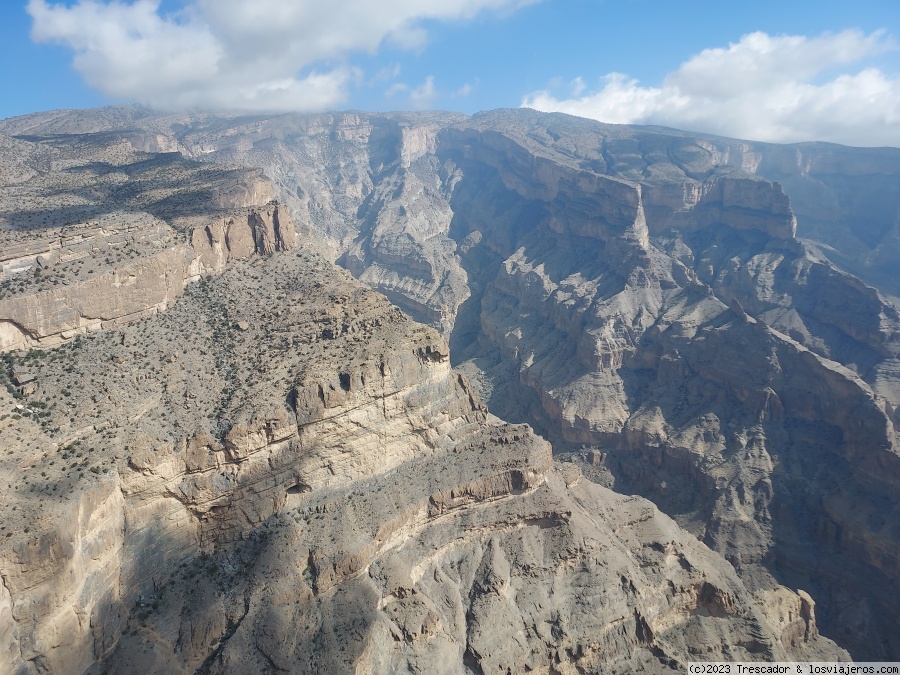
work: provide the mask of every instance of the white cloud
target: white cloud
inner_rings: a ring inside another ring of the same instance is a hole
[[[465,83],[453,93],[453,97],[466,97],[470,95],[474,89],[473,85],[469,83]]]
[[[426,109],[432,106],[437,96],[437,92],[434,85],[434,77],[429,75],[421,85],[410,92],[410,101],[414,109]]]
[[[409,91],[409,87],[407,84],[400,82],[393,84],[385,90],[384,95],[389,98],[405,93]]]
[[[406,105],[410,106],[413,109],[419,110],[431,108],[438,97],[439,93],[434,84],[434,76],[430,75],[418,86],[414,88],[407,84],[402,82],[395,82],[384,91],[385,98],[403,97],[407,99]]]
[[[571,91],[573,96],[580,96],[587,88],[587,86],[583,79],[579,76],[570,82]]]
[[[606,74],[596,91],[578,91],[580,78],[573,81],[573,92],[569,97],[557,98],[549,91],[539,91],[525,97],[521,105],[545,111],[559,111],[612,123],[658,124],[730,136],[778,142],[821,140],[858,145],[900,145],[900,80],[873,67],[852,71],[847,67],[897,47],[881,31],[867,35],[855,29],[811,38],[802,36],[770,36],[762,32],[750,33],[726,48],[708,49],[697,54],[667,76],[659,87],[645,86],[621,73]]]
[[[187,0],[182,11],[165,16],[160,13],[159,0],[78,0],[73,4],[58,4],[44,0],[29,0],[27,10],[33,19],[32,39],[66,45],[75,52],[73,65],[91,86],[107,95],[166,108],[231,108],[273,110],[320,110],[342,104],[360,74],[348,65],[349,57],[357,53],[374,53],[385,40],[404,49],[422,49],[428,36],[420,24],[424,20],[470,19],[483,11],[511,11],[538,0],[330,0]],[[430,95],[426,86],[418,99],[425,104]]]
[[[396,79],[401,73],[401,64],[395,63],[390,65],[380,68],[368,82],[369,86],[380,84]]]

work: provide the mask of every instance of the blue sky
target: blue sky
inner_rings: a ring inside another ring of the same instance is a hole
[[[34,0],[4,2],[0,8],[0,54],[3,60],[0,118],[55,108],[76,108],[135,101],[166,108],[325,109],[387,109],[439,108],[466,112],[525,104],[617,122],[659,123],[730,135],[780,141],[821,139],[863,145],[900,145],[900,6],[895,2],[818,2],[794,1],[739,3],[649,0],[334,0],[328,3],[278,0]]]

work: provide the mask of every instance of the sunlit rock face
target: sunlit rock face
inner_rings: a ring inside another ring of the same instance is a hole
[[[841,237],[873,240],[851,215],[879,224],[893,197],[877,209],[853,192],[869,173],[897,175],[900,155],[818,145],[775,146],[520,111],[498,111],[467,117],[444,113],[257,117],[149,114],[113,108],[82,137],[87,113],[5,121],[0,132],[17,155],[3,198],[4,276],[0,336],[6,355],[3,436],[12,440],[8,538],[1,539],[0,640],[14,656],[10,672],[83,670],[266,671],[626,672],[680,668],[690,659],[828,660],[846,655],[819,631],[862,659],[897,659],[898,535],[897,531],[898,314],[875,258],[841,257],[825,246]],[[879,257],[896,245],[889,230],[877,228]],[[825,196],[845,206],[824,217]]]
[[[388,672],[441,665],[448,673],[495,667],[568,671],[603,667],[626,673],[638,666],[677,670],[697,645],[716,658],[846,657],[840,648],[818,635],[811,600],[782,587],[766,595],[748,589],[729,564],[641,497],[625,497],[587,481],[573,464],[554,464],[550,445],[525,425],[510,425],[488,415],[465,377],[451,370],[447,344],[436,331],[408,320],[390,303],[320,257],[300,250],[241,260],[189,287],[172,307],[140,322],[98,331],[53,350],[8,356],[15,373],[27,366],[37,387],[21,402],[3,392],[4,436],[14,439],[4,465],[18,476],[4,510],[2,634],[11,672],[155,670],[229,672],[263,669]]]

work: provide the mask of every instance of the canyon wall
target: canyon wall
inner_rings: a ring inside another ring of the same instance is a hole
[[[65,312],[115,288],[115,298],[157,309],[153,316],[121,314],[53,352],[7,356],[8,397],[10,438],[23,438],[8,461],[21,503],[0,590],[0,640],[18,650],[21,667],[58,669],[65,658],[123,668],[177,662],[184,671],[293,669],[378,672],[446,663],[448,673],[500,668],[563,672],[585,669],[679,668],[699,646],[711,658],[840,658],[818,628],[861,659],[897,659],[896,610],[888,601],[900,592],[897,522],[900,319],[892,299],[840,268],[827,248],[808,240],[810,200],[792,197],[806,170],[842,172],[853,150],[834,150],[837,164],[820,159],[821,148],[784,148],[520,111],[495,111],[468,118],[451,114],[277,116],[145,115],[114,111],[91,123],[111,133],[102,157],[128,156],[113,173],[81,169],[39,134],[76,132],[90,120],[57,114],[4,122],[0,133],[34,135],[16,181],[41,170],[48,152],[103,195],[145,219],[137,230],[159,242],[173,281],[154,271],[148,290],[122,291],[153,256],[70,268],[82,285],[43,289],[45,251],[11,249],[2,304],[52,296],[61,304],[35,305],[33,322],[66,327]],[[295,213],[299,255],[282,211],[214,200],[225,185],[238,201],[271,190]],[[310,252],[314,247],[439,333],[413,326],[400,313]],[[129,176],[173,174],[199,187],[181,192],[172,178],[157,195],[137,191]],[[4,219],[38,231],[46,212],[3,209]],[[487,411],[512,422],[532,424],[568,462],[551,464],[548,446],[526,428],[504,426]],[[66,202],[50,215],[78,219],[59,228],[90,221]],[[652,499],[674,522],[641,498],[623,497],[584,479]],[[888,152],[879,168],[853,162],[853,176],[888,170]],[[24,513],[60,514],[39,525],[17,520]],[[852,184],[830,182],[845,204]],[[65,328],[35,345],[62,343]]]
[[[110,250],[129,252],[140,250],[121,264],[101,263],[88,271],[89,277],[81,276],[59,287],[22,293],[0,300],[0,351],[53,347],[88,332],[108,329],[164,311],[183,291],[185,285],[203,276],[221,272],[229,261],[291,248],[295,237],[292,224],[281,215],[277,203],[261,207],[250,207],[218,218],[210,224],[191,230],[186,243],[168,224],[157,222],[148,227],[133,226],[124,232],[116,229],[85,228],[77,234],[75,242],[64,241],[51,248],[39,248],[15,259],[15,265],[25,267],[20,273],[39,272],[45,285],[52,284],[55,274],[88,257],[93,262]],[[63,268],[52,269],[62,262]]]
[[[14,439],[0,467],[8,482],[0,563],[3,586],[1,634],[11,656],[3,673],[166,669],[173,672],[298,669],[386,672],[399,667],[442,663],[448,673],[496,666],[567,671],[609,664],[624,673],[635,665],[678,669],[698,643],[708,656],[847,658],[843,651],[818,635],[809,599],[783,588],[771,597],[747,589],[727,563],[645,501],[586,483],[575,466],[554,467],[550,446],[524,425],[510,426],[488,415],[465,378],[451,370],[447,345],[434,330],[412,323],[385,300],[317,256],[302,250],[234,261],[219,275],[200,280],[164,312],[45,351],[6,355],[11,373],[27,366],[37,387],[21,400],[2,393],[4,438]]]
[[[517,157],[485,160],[470,148],[477,142],[449,131],[438,151],[463,172],[451,200],[461,242],[477,233],[478,244],[461,256],[463,268],[478,275],[483,294],[473,309],[469,341],[459,340],[459,354],[486,373],[490,409],[510,420],[530,420],[561,449],[583,445],[600,448],[617,489],[646,495],[735,564],[750,584],[764,586],[769,578],[808,586],[818,598],[825,628],[849,647],[885,655],[897,649],[888,627],[899,619],[880,593],[898,583],[898,541],[888,525],[898,508],[890,497],[900,478],[896,433],[898,311],[873,289],[840,271],[792,237],[797,222],[781,187],[751,176],[694,181],[635,185],[644,214],[635,211],[633,198],[620,199],[593,186],[582,193],[559,194],[555,175],[537,189],[515,174],[524,164],[533,184],[551,175],[537,163],[529,167]],[[596,230],[618,209],[633,213],[619,230]],[[556,172],[570,174],[567,184],[577,186],[583,169],[561,158]],[[857,643],[844,627],[863,623],[866,637]],[[633,228],[647,222],[649,242],[632,235]],[[526,231],[520,227],[525,212],[535,219]],[[478,355],[495,348],[494,363]],[[604,209],[588,207],[594,199],[603,199]]]

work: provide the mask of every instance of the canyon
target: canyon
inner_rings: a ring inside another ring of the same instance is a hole
[[[477,114],[173,115],[123,107],[89,111],[58,111],[0,121],[0,242],[1,482],[6,496],[0,540],[0,642],[11,657],[6,672],[449,672],[624,672],[680,670],[691,660],[897,660],[900,587],[900,452],[900,320],[896,270],[899,152],[812,144],[777,146],[511,109]]]

